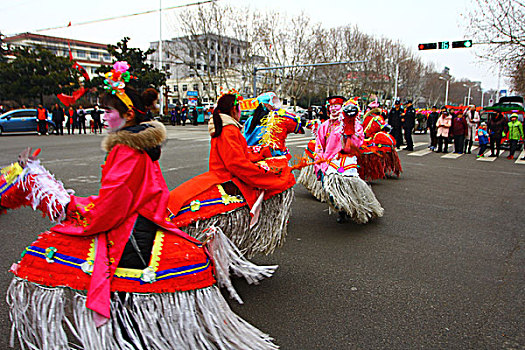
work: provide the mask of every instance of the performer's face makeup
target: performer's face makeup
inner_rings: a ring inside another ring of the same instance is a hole
[[[108,106],[105,110],[104,119],[108,124],[108,131],[111,132],[115,132],[119,130],[125,125],[126,121],[125,119],[121,117],[119,112],[115,109]]]
[[[329,111],[332,117],[333,115],[334,117],[339,115],[342,108],[342,105],[338,104],[334,104],[329,106]]]

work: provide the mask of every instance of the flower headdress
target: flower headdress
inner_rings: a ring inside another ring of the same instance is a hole
[[[241,100],[242,102],[244,98],[243,97],[236,89],[232,88],[228,90],[225,93],[222,89],[224,89],[221,87],[221,94],[219,98],[227,94],[235,95],[234,107],[238,105]]]
[[[136,79],[136,77],[132,76],[129,72],[130,65],[125,61],[119,61],[115,62],[111,71],[105,74],[104,89],[108,90],[111,94],[115,95],[130,109],[134,109],[133,103],[126,93],[124,89],[127,83],[132,79]]]

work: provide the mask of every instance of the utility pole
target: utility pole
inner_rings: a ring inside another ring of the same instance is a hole
[[[162,0],[159,0],[159,59],[160,71],[163,72],[163,57],[162,36]],[[161,85],[159,91],[160,89],[159,93],[160,115],[164,115],[164,105],[163,86]]]

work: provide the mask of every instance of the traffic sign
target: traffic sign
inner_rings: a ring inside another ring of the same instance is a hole
[[[438,42],[438,49],[449,49],[450,47],[449,41],[445,41],[441,42]]]

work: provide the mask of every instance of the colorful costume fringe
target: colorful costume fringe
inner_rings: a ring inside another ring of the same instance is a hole
[[[326,194],[323,188],[321,181],[318,181],[317,177],[315,173],[314,165],[310,165],[301,169],[300,173],[297,179],[297,182],[302,184],[316,199],[322,202],[327,202]],[[303,156],[310,162],[315,162],[315,140],[310,140],[304,152]]]

